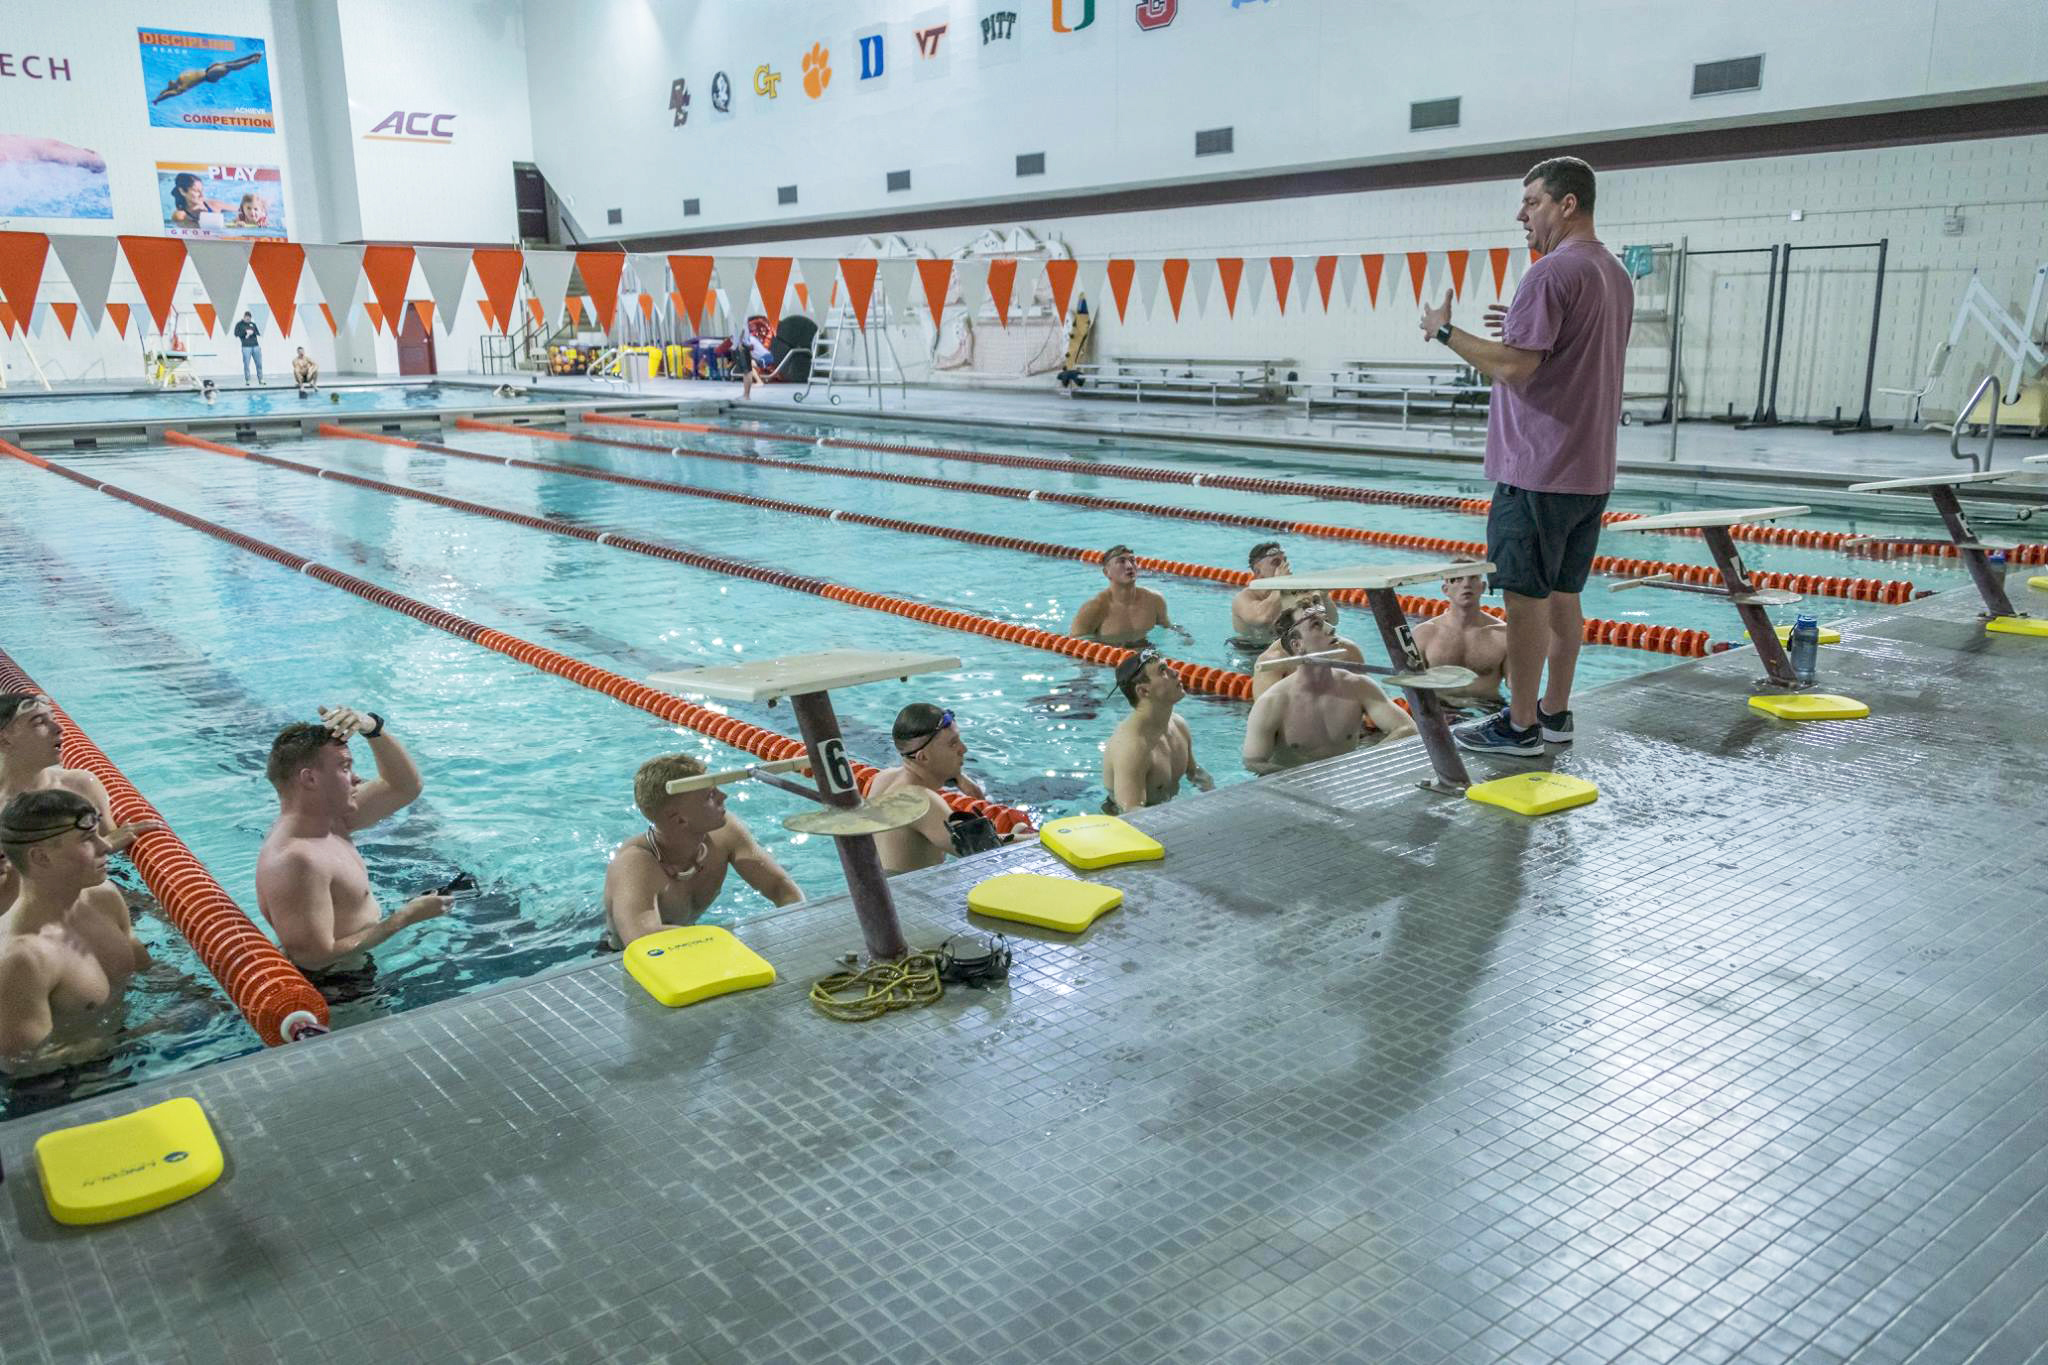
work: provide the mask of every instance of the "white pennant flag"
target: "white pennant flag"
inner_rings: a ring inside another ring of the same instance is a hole
[[[197,274],[201,286],[224,325],[235,317],[247,269],[251,244],[245,240],[191,241],[186,245],[187,255]]]
[[[953,275],[954,286],[959,292],[963,316],[971,321],[978,320],[980,310],[987,302],[988,259],[979,257],[969,257],[955,261]]]
[[[1354,307],[1363,272],[1361,258],[1357,252],[1346,252],[1338,255],[1337,284],[1342,296],[1344,307],[1348,311]]]
[[[822,327],[826,323],[837,279],[837,263],[835,258],[798,258],[797,265],[804,283],[808,302],[805,312]]]
[[[305,249],[307,263],[330,311],[337,330],[346,328],[360,282],[363,247],[359,244],[349,245],[307,245]]]
[[[572,252],[529,250],[524,255],[525,269],[531,295],[540,300],[550,320],[558,318],[564,310],[571,275],[576,261]]]
[[[472,264],[472,251],[468,248],[436,247],[416,247],[415,256],[445,336],[453,330]]]
[[[1265,288],[1270,271],[1268,259],[1262,256],[1246,256],[1239,292],[1239,303],[1241,311],[1248,316],[1256,315],[1260,298]]]
[[[907,257],[899,258],[886,258],[879,261],[877,270],[879,289],[886,303],[891,321],[901,321],[909,318],[912,291],[917,275],[915,260]]]
[[[1142,258],[1135,261],[1135,277],[1136,291],[1144,313],[1149,318],[1154,312],[1163,277],[1163,261],[1155,258]]]
[[[1216,275],[1215,259],[1211,257],[1191,258],[1183,309],[1185,313],[1191,310],[1196,317],[1206,315],[1212,288]]]
[[[1073,291],[1074,302],[1070,302],[1070,312],[1078,305],[1078,301],[1086,298],[1090,312],[1099,320],[1104,306],[1103,286],[1104,282],[1104,260],[1100,258],[1075,258],[1077,267]]]
[[[1012,291],[1012,316],[1017,319],[1026,316],[1035,303],[1044,265],[1043,260],[1034,257],[1018,259]]]
[[[1321,311],[1323,307],[1320,284],[1316,278],[1317,255],[1295,256],[1292,282],[1300,306],[1304,312],[1312,310]],[[1296,305],[1290,302],[1290,312]]]
[[[77,298],[88,325],[97,331],[105,309],[117,256],[118,244],[114,236],[76,236],[52,234],[49,239]]]
[[[719,255],[714,258],[714,271],[718,284],[726,293],[726,305],[736,333],[750,315],[757,258],[752,256],[729,256]]]

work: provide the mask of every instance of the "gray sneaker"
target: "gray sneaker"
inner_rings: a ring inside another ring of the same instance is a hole
[[[1574,737],[1573,713],[1569,709],[1556,714],[1544,713],[1539,706],[1538,715],[1542,741],[1552,744],[1572,744]]]

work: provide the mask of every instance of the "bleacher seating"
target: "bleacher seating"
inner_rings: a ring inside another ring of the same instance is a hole
[[[1082,397],[1128,397],[1140,403],[1148,399],[1209,400],[1211,405],[1268,403],[1284,397],[1295,377],[1292,359],[1226,359],[1183,357],[1112,357],[1099,364],[1079,367],[1078,372],[1084,382],[1075,394]]]

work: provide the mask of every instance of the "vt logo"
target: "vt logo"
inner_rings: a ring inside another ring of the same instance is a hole
[[[1067,33],[1076,32],[1091,25],[1095,19],[1095,0],[1080,0],[1080,17],[1078,22],[1068,22],[1067,11],[1076,0],[1053,0],[1052,11],[1052,28],[1057,33]]]
[[[882,34],[868,34],[859,39],[861,70],[860,79],[864,81],[881,77],[886,69]]]
[[[758,65],[754,73],[753,88],[756,95],[771,99],[779,98],[778,90],[781,73],[772,70],[769,64]]]
[[[1148,31],[1164,28],[1172,23],[1177,16],[1179,0],[1137,0],[1135,14],[1137,25],[1141,30]]]
[[[995,11],[981,18],[980,23],[984,46],[992,42],[1013,38],[1016,15],[1014,11]]]
[[[921,59],[932,59],[938,56],[940,49],[940,40],[948,29],[948,25],[942,23],[924,29],[916,30],[914,34]]]

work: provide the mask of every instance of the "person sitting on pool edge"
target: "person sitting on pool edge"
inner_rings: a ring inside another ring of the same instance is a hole
[[[1449,608],[1443,614],[1421,621],[1412,628],[1413,639],[1429,666],[1448,665],[1469,667],[1477,676],[1472,687],[1438,694],[1446,708],[1490,714],[1505,704],[1502,687],[1507,655],[1507,628],[1504,622],[1482,611],[1479,604],[1486,587],[1484,577],[1476,573],[1444,579],[1443,589]]]
[[[803,892],[738,817],[727,813],[723,789],[716,786],[670,795],[666,788],[669,781],[705,774],[705,764],[689,754],[667,754],[644,762],[634,775],[634,802],[649,827],[617,848],[608,868],[603,891],[604,947],[616,951],[662,928],[694,924],[716,899],[730,869],[779,908],[803,901]]]
[[[928,811],[916,824],[874,836],[881,863],[888,876],[937,865],[950,854],[960,856],[986,851],[1014,839],[1000,834],[988,817],[952,811],[943,798],[943,789],[950,785],[972,800],[987,800],[984,791],[962,770],[968,750],[958,732],[953,712],[922,701],[902,708],[892,727],[892,741],[901,762],[877,774],[865,796],[871,802],[900,787],[921,787],[928,792]]]
[[[112,849],[93,803],[73,790],[45,789],[18,795],[0,808],[0,851],[20,878],[17,902],[0,917],[0,1071],[46,1070],[86,1060],[105,1051],[118,1026],[121,999],[131,978],[151,964],[147,950],[135,936],[124,896],[106,880],[106,861]]]
[[[350,836],[402,810],[422,793],[422,778],[411,758],[377,713],[342,707],[320,707],[320,723],[294,723],[283,728],[272,743],[265,772],[279,798],[280,812],[260,851],[256,872],[258,904],[286,956],[308,973],[322,972],[372,949],[399,932],[445,913],[449,902],[438,893],[417,896],[389,915],[383,914],[370,886],[367,868]],[[360,735],[368,744],[376,767],[376,778],[364,784],[355,774],[349,740]]]
[[[1346,753],[1365,743],[1399,739],[1416,734],[1413,720],[1364,674],[1334,667],[1327,661],[1308,659],[1253,703],[1241,752],[1245,768],[1260,776]],[[1284,611],[1277,621],[1279,642],[1295,654],[1310,655],[1334,648],[1336,637],[1320,610]]]
[[[299,395],[303,397],[311,395],[317,386],[318,368],[316,364],[303,347],[299,347],[291,363],[291,370]]]
[[[1275,640],[1275,619],[1284,611],[1305,601],[1319,602],[1324,608],[1332,628],[1337,624],[1337,609],[1322,592],[1260,590],[1256,580],[1289,575],[1292,571],[1287,554],[1278,541],[1266,541],[1254,546],[1247,560],[1253,580],[1233,597],[1231,609],[1233,644],[1249,650],[1262,648]]]
[[[0,806],[28,792],[67,790],[87,800],[98,814],[101,834],[115,853],[125,852],[140,835],[165,828],[161,821],[145,820],[119,826],[114,823],[108,793],[91,772],[61,766],[61,730],[47,696],[11,691],[0,695]],[[0,912],[9,908],[18,892],[16,871],[12,862],[0,858]],[[129,923],[123,908],[122,924]]]
[[[1171,622],[1167,605],[1161,594],[1137,586],[1138,567],[1135,554],[1127,545],[1119,543],[1102,552],[1101,568],[1109,585],[1082,605],[1070,623],[1068,634],[1094,639],[1107,644],[1131,646],[1143,643],[1151,630],[1156,627],[1174,630],[1186,640],[1192,637]]]
[[[1276,661],[1292,657],[1295,652],[1277,637],[1259,656],[1252,673],[1251,695],[1255,703],[1272,687],[1292,674],[1300,665]],[[1334,633],[1331,629],[1332,643],[1329,647],[1340,651],[1343,659],[1356,665],[1365,662],[1361,648],[1351,639]],[[1313,599],[1291,608],[1298,621],[1310,614],[1323,615],[1324,609],[1319,600]],[[1329,618],[1324,616],[1325,624],[1329,626]]]
[[[1213,789],[1214,781],[1195,759],[1188,725],[1173,709],[1186,694],[1178,675],[1158,651],[1149,647],[1132,653],[1118,665],[1115,681],[1133,710],[1117,727],[1104,747],[1103,779],[1108,795],[1103,811],[1112,816],[1173,800],[1184,777],[1206,792]]]

